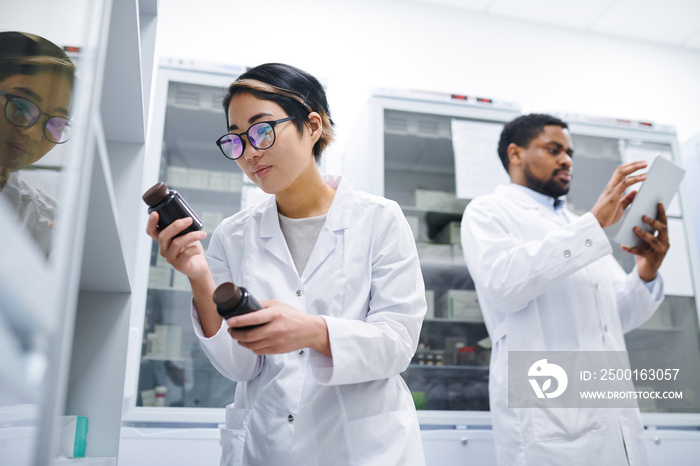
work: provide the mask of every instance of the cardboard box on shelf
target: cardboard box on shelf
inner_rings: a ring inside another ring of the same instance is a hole
[[[450,222],[435,236],[434,241],[445,244],[461,244],[460,232],[461,222]]]
[[[228,172],[216,171],[210,171],[209,176],[209,189],[217,191],[231,191],[230,182],[230,177]]]
[[[439,303],[436,307],[439,311],[441,317],[476,323],[483,323],[483,317],[478,302],[476,292],[472,290],[459,290],[451,289],[444,293],[440,298]]]
[[[469,200],[458,199],[455,197],[455,193],[435,190],[421,189],[416,189],[414,193],[415,195],[416,207],[420,209],[430,210],[442,212],[453,212],[462,214]]]
[[[174,270],[173,276],[173,280],[172,287],[175,289],[185,290],[189,290],[191,287],[188,277],[184,274],[180,272]]]
[[[166,265],[160,266],[151,266],[149,272],[149,281],[148,286],[151,288],[162,288],[171,286],[172,272],[172,267],[166,263]]]
[[[185,167],[173,166],[168,166],[166,173],[166,184],[170,187],[187,187],[189,184],[188,171]]]
[[[217,191],[234,192],[240,192],[242,183],[241,174],[239,173],[216,171],[209,171],[209,189]]]
[[[461,265],[466,266],[463,250],[461,244],[452,244],[452,263],[456,265]]]
[[[435,316],[435,292],[432,290],[425,290],[425,295],[427,306],[427,311],[425,319],[433,319]]]
[[[233,192],[241,192],[243,183],[243,179],[244,175],[238,172],[233,172],[228,174],[230,190]]]
[[[209,171],[204,169],[197,169],[189,168],[188,171],[188,182],[187,186],[191,188],[205,189],[209,189]]]
[[[405,215],[406,218],[413,233],[414,239],[417,240],[419,239],[420,225],[420,220],[418,216],[409,215]]]
[[[452,249],[451,245],[422,242],[416,243],[419,257],[421,261],[444,263],[452,263]]]

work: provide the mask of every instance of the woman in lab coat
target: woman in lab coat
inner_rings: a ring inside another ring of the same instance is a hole
[[[3,113],[0,117],[0,199],[4,199],[14,210],[22,227],[32,236],[43,253],[48,255],[50,250],[51,232],[57,204],[52,196],[26,182],[17,172],[38,161],[58,144],[65,142],[69,138],[71,126],[68,118],[75,72],[75,66],[63,50],[48,40],[33,34],[14,31],[0,32],[0,108]]]
[[[266,63],[243,74],[230,86],[224,101],[228,133],[217,141],[224,155],[235,160],[246,175],[272,197],[267,201],[225,219],[214,232],[205,258],[200,241],[206,234],[197,231],[173,238],[190,224],[190,219],[180,219],[162,231],[156,230],[157,213],[149,218],[148,233],[159,242],[162,255],[178,270],[187,275],[193,288],[193,326],[206,354],[220,372],[237,383],[234,404],[226,408],[226,427],[221,431],[222,465],[293,465],[316,466],[339,465],[423,465],[424,459],[417,417],[410,393],[400,374],[407,367],[415,351],[426,307],[422,277],[412,232],[396,202],[353,190],[342,177],[321,175],[316,163],[334,134],[324,90],[316,78],[292,66]],[[211,295],[218,284],[229,281],[245,287],[265,309],[223,321],[217,314]],[[258,324],[264,325],[246,331],[240,328]]]

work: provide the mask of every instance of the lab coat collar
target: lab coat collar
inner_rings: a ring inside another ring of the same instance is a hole
[[[555,199],[550,196],[542,194],[523,186],[512,183],[507,185],[498,185],[496,189],[496,194],[507,197],[521,207],[531,209],[541,206],[546,208],[551,206],[552,212]],[[563,201],[566,206],[566,196],[558,198]]]
[[[340,176],[328,175],[324,175],[324,180],[328,186],[336,189],[336,193],[334,199],[328,212],[326,223],[323,227],[335,232],[349,228],[351,218],[354,199],[353,190],[347,181]]]
[[[329,209],[324,227],[334,231],[346,229],[349,227],[352,212],[353,200],[353,191],[348,182],[340,176],[324,175],[323,178],[325,183],[336,190],[336,193]],[[261,219],[260,238],[270,238],[281,234],[275,197],[272,195],[264,205]]]
[[[522,186],[512,183],[505,185],[498,185],[495,191],[495,194],[506,198],[511,202],[524,209],[533,210],[539,210],[543,215],[559,224],[564,224],[571,221],[573,216],[566,206],[566,197],[559,198],[564,200],[563,212],[566,218],[562,217],[554,212],[553,203],[554,199],[550,197],[546,197],[552,200],[552,208],[544,204],[534,196],[543,196],[541,194]]]
[[[326,184],[336,190],[335,196],[327,214],[326,220],[302,275],[302,281],[312,274],[315,269],[328,257],[337,244],[338,236],[342,230],[349,228],[353,205],[353,191],[349,184],[340,176],[325,175],[323,178]],[[260,230],[260,237],[268,250],[279,259],[293,267],[293,261],[280,227],[276,201],[273,195],[263,207]]]
[[[14,172],[10,174],[5,185],[0,192],[10,203],[16,211],[20,210],[22,203],[23,190],[22,189],[22,183],[20,179],[17,174]]]

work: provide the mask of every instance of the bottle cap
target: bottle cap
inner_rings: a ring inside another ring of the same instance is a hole
[[[166,185],[162,182],[158,182],[143,194],[142,198],[147,205],[151,207],[155,206],[165,198],[168,194],[168,189]]]
[[[238,305],[242,298],[242,294],[240,288],[231,282],[225,282],[217,287],[213,294],[213,299],[218,308],[224,310],[224,311],[233,309]]]

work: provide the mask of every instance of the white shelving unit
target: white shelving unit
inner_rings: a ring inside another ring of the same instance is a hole
[[[103,81],[100,86],[100,97],[94,128],[96,147],[89,201],[72,351],[71,367],[66,400],[65,412],[87,416],[90,422],[86,457],[117,457],[122,415],[122,408],[136,248],[142,211],[140,203],[145,151],[147,112],[152,75],[157,7],[157,0],[113,2],[109,19],[109,33],[105,45]]]
[[[0,223],[0,242],[7,248],[0,266],[0,337],[6,342],[10,373],[2,372],[2,381],[15,380],[11,398],[3,388],[0,421],[11,421],[9,432],[24,432],[10,452],[13,465],[45,466],[55,464],[116,465],[120,434],[127,347],[138,227],[141,210],[139,205],[144,167],[147,112],[152,75],[157,9],[157,0],[103,1],[85,2],[86,39],[81,47],[72,115],[77,129],[61,173],[60,208],[54,232],[52,255],[47,262],[16,226],[8,222]],[[86,458],[72,459],[58,458],[58,417],[65,414],[88,417]],[[2,218],[13,218],[4,205],[0,205]],[[3,422],[0,437],[7,438],[7,424]],[[8,458],[2,451],[0,462]]]

